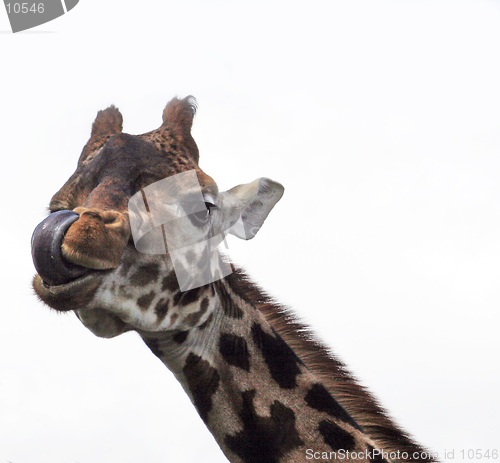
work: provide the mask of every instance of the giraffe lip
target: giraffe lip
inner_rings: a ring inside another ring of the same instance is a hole
[[[54,293],[60,293],[76,289],[83,286],[88,282],[101,277],[104,273],[108,273],[110,271],[88,269],[83,275],[71,280],[56,284],[48,282],[39,274],[36,275],[41,279],[41,284],[48,290]]]
[[[69,262],[62,256],[61,245],[65,235],[69,228],[80,216],[74,212],[69,210],[63,210],[52,213],[41,222],[35,229],[32,236],[31,245],[33,262],[38,273],[47,286],[59,286],[80,278],[90,272],[90,269]]]
[[[102,277],[110,271],[92,271],[82,276],[69,282],[57,285],[50,285],[43,281],[42,277],[38,273],[34,278],[32,284],[35,292],[42,301],[54,309],[63,312],[86,308],[88,304],[92,299],[102,280]]]
[[[35,279],[40,278],[40,284],[48,291],[54,294],[61,294],[64,292],[73,291],[79,288],[83,287],[89,282],[101,277],[105,273],[109,272],[105,270],[93,270],[89,269],[85,274],[79,277],[72,280],[57,284],[48,282],[38,273],[35,275]]]

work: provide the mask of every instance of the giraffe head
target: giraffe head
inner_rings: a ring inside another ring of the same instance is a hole
[[[163,124],[156,130],[137,136],[122,133],[122,116],[114,106],[99,112],[93,124],[90,139],[84,147],[75,172],[50,201],[50,214],[35,230],[32,240],[32,253],[37,273],[32,284],[42,302],[59,311],[74,310],[82,321],[98,335],[109,337],[131,329],[139,329],[151,331],[184,328],[203,322],[204,315],[209,313],[208,300],[203,298],[203,291],[210,291],[208,283],[224,276],[224,263],[214,258],[213,250],[227,232],[246,240],[253,237],[283,193],[283,186],[265,177],[220,193],[214,180],[200,169],[198,148],[190,133],[196,108],[193,97],[170,100],[163,112]],[[212,272],[207,279],[207,265]]]

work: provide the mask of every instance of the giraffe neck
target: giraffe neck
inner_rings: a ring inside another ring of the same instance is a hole
[[[159,334],[141,333],[144,341],[175,375],[190,397],[201,417],[230,461],[239,463],[304,462],[311,455],[327,452],[329,461],[347,461],[344,454],[351,452],[370,454],[374,444],[357,423],[336,400],[316,375],[311,371],[277,332],[258,307],[259,300],[251,301],[246,294],[235,292],[234,280],[228,278],[215,283],[211,298],[212,314],[205,323],[188,331],[181,331]],[[356,461],[371,461],[367,458]]]

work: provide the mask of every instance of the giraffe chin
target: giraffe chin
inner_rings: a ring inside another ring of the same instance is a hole
[[[33,288],[40,300],[55,310],[65,312],[73,310],[84,309],[88,307],[101,283],[104,276],[113,270],[105,271],[91,271],[83,276],[67,283],[56,285],[50,285],[45,282],[39,274],[36,274],[32,283]]]

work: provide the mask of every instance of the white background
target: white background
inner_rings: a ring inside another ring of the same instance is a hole
[[[132,332],[109,341],[96,338],[70,314],[60,316],[37,301],[29,284],[34,271],[30,254],[31,231],[44,216],[50,198],[72,173],[96,112],[113,103],[124,113],[124,132],[141,133],[160,126],[163,107],[172,96],[196,95],[200,107],[192,130],[200,148],[202,168],[216,179],[222,191],[265,175],[283,183],[287,191],[254,241],[229,241],[232,254],[269,292],[296,310],[378,398],[396,420],[426,446],[440,453],[455,449],[455,461],[462,461],[460,449],[499,449],[498,427],[500,376],[499,366],[500,238],[500,4],[496,1],[466,0],[232,1],[166,1],[82,0],[69,14],[25,33],[11,34],[6,14],[0,10],[0,120],[1,186],[0,433],[0,463],[100,463],[221,462],[225,459],[175,379]]]

